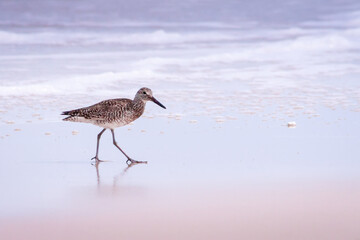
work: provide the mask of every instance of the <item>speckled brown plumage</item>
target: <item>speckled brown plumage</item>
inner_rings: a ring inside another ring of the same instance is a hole
[[[141,88],[136,94],[134,100],[126,99],[125,98],[105,100],[91,106],[63,112],[62,115],[69,115],[62,120],[66,121],[90,123],[105,128],[98,134],[97,149],[95,159],[99,162],[98,155],[99,143],[102,133],[107,129],[111,130],[113,137],[113,144],[129,159],[127,160],[133,163],[140,163],[127,156],[123,150],[118,146],[115,140],[114,128],[120,127],[126,125],[140,117],[143,114],[145,107],[147,101],[152,101],[165,109],[163,105],[153,97],[152,92],[149,88]]]
[[[113,129],[117,127],[124,126],[140,117],[143,113],[145,108],[145,103],[141,100],[119,99],[110,99],[98,103],[91,106],[73,110],[64,112],[63,115],[71,115],[63,120],[67,121],[80,122],[87,122],[105,128]]]

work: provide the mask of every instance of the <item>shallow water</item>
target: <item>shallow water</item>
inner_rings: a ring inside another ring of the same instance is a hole
[[[173,1],[165,3],[158,1],[75,1],[15,1],[0,1],[0,150],[2,154],[0,173],[0,238],[61,239],[206,239],[356,239],[360,234],[358,229],[360,190],[359,165],[360,107],[359,68],[360,6],[356,1],[273,1],[256,1],[250,3],[227,1]],[[95,153],[96,136],[100,129],[91,125],[61,122],[61,111],[89,105],[106,98],[132,97],[141,86],[149,86],[167,110],[148,102],[144,116],[131,125],[115,130],[119,144],[133,159],[149,161],[148,165],[136,165],[128,168],[122,155],[112,144],[109,131],[103,135],[100,148],[100,157],[107,161],[96,166],[89,160]],[[287,122],[296,122],[296,128],[288,128]]]

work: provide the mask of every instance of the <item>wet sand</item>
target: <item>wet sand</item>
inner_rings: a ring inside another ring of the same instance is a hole
[[[360,219],[360,185],[358,156],[359,128],[356,112],[344,112],[348,120],[339,120],[332,110],[324,110],[319,118],[309,119],[305,116],[297,119],[297,128],[288,128],[287,123],[279,120],[263,121],[256,116],[240,115],[235,119],[226,119],[222,121],[205,117],[183,116],[179,120],[175,117],[144,117],[134,124],[116,130],[118,142],[132,158],[150,162],[127,167],[125,159],[112,144],[110,133],[104,133],[99,155],[108,161],[95,166],[90,160],[95,151],[96,135],[100,129],[92,125],[61,122],[59,117],[57,121],[39,120],[29,122],[8,124],[4,122],[1,126],[2,134],[1,142],[2,162],[0,187],[2,193],[0,213],[0,239],[256,239],[356,239],[360,234],[358,223]],[[154,106],[147,106],[151,110],[157,111]],[[323,124],[324,117],[330,124]]]

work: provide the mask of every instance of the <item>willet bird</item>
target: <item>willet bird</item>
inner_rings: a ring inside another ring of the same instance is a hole
[[[101,136],[105,131],[106,129],[110,129],[113,137],[113,143],[127,158],[127,163],[145,163],[147,162],[133,160],[119,147],[115,139],[114,129],[128,124],[139,118],[143,114],[145,107],[147,101],[151,101],[163,108],[166,109],[166,107],[153,97],[151,89],[143,87],[136,94],[134,100],[124,98],[105,100],[91,106],[63,112],[62,115],[70,115],[62,120],[66,121],[91,123],[104,129],[97,135],[97,143],[96,154],[94,158],[97,162],[102,161],[98,159],[99,148],[99,144]]]

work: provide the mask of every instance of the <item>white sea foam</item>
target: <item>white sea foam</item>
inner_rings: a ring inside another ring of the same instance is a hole
[[[106,44],[124,44],[128,45],[145,44],[168,44],[185,43],[208,42],[214,42],[234,40],[240,38],[237,35],[226,32],[222,33],[213,31],[213,32],[200,33],[196,32],[184,33],[174,32],[162,30],[157,30],[150,32],[103,32],[99,34],[98,32],[83,32],[79,33],[75,32],[56,32],[58,31],[48,32],[22,33],[14,32],[0,31],[0,44],[33,44],[56,45],[83,45]]]
[[[103,72],[70,77],[65,79],[57,76],[50,81],[43,81],[39,83],[17,85],[16,81],[13,85],[0,86],[1,95],[24,94],[57,94],[64,93],[85,92],[98,87],[105,88],[115,82],[149,83],[156,84],[156,82],[175,82],[186,83],[206,81],[210,79],[216,79],[221,82],[235,81],[253,79],[261,81],[264,87],[294,87],[306,83],[299,81],[299,77],[305,80],[318,74],[339,75],[356,70],[357,65],[350,61],[354,57],[349,50],[359,49],[360,45],[357,41],[360,37],[360,32],[358,28],[334,31],[333,30],[321,33],[310,33],[306,34],[306,30],[296,29],[273,31],[282,40],[272,41],[259,41],[255,43],[240,43],[236,45],[224,46],[218,46],[214,49],[204,48],[164,52],[163,50],[146,54],[130,61],[129,69],[120,71]],[[46,55],[1,56],[0,60],[12,59],[13,60],[25,58],[29,60],[39,58],[44,60],[55,59],[62,61],[68,61],[72,59],[84,60],[89,58],[116,59],[121,62],[125,60],[117,57],[121,52],[107,53],[90,53]],[[174,42],[189,39],[203,40],[209,37],[209,33],[199,33],[192,35],[192,38],[184,38],[179,34],[169,35],[164,32],[156,32],[154,39],[143,40],[149,43],[159,41]],[[133,39],[127,39],[134,44],[135,39],[141,39],[140,35],[133,35]],[[301,34],[293,39],[285,38],[290,34]],[[327,69],[326,74],[323,69]]]
[[[185,30],[181,28],[185,23],[176,27],[176,23],[171,23],[172,28],[157,29],[153,27],[145,26],[130,30],[108,28],[99,30],[85,28],[80,30],[51,28],[24,32],[5,30],[0,30],[0,47],[5,51],[0,56],[0,96],[37,96],[52,95],[57,96],[86,94],[107,97],[126,95],[131,96],[139,86],[149,86],[158,89],[174,102],[183,100],[192,95],[192,100],[202,104],[212,102],[210,95],[217,96],[216,100],[230,108],[236,104],[248,104],[247,112],[259,111],[260,97],[284,101],[282,93],[294,91],[293,96],[307,94],[308,98],[301,101],[294,101],[307,108],[315,101],[335,105],[338,98],[333,97],[333,91],[342,91],[341,101],[344,105],[359,99],[359,94],[350,90],[359,85],[355,82],[359,73],[357,52],[360,48],[360,27],[359,14],[351,13],[339,15],[327,16],[324,20],[313,22],[308,21],[296,26],[285,27],[237,28],[214,23],[206,28],[195,28],[196,23],[189,23],[193,27]],[[324,89],[322,93],[311,91],[315,89]],[[330,18],[331,24],[324,27]],[[319,99],[318,95],[323,95],[325,99]],[[347,82],[342,84],[338,79]],[[257,99],[255,104],[252,99]],[[44,48],[49,50],[42,52]]]

